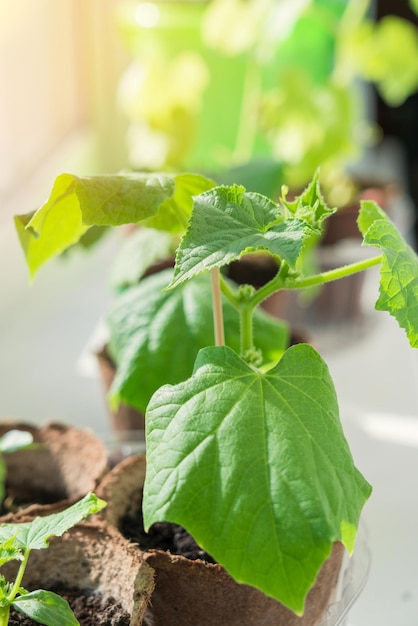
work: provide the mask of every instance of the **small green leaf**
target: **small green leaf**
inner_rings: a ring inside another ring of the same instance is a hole
[[[0,566],[10,561],[19,560],[23,560],[23,555],[21,550],[15,546],[15,537],[13,536],[7,540],[1,543],[0,544]]]
[[[376,309],[386,311],[396,318],[399,324],[405,331],[412,347],[418,347],[418,258],[415,252],[407,243],[383,210],[375,203],[371,201],[362,201],[358,221],[359,226],[364,238],[363,244],[377,247],[381,249],[383,257],[380,273],[380,295],[376,305]]]
[[[340,423],[335,391],[326,364],[310,345],[300,344],[287,350],[275,368],[264,374],[251,368],[228,347],[206,348],[199,353],[193,375],[189,380],[176,386],[163,386],[151,399],[146,413],[147,441],[147,472],[144,491],[144,522],[147,529],[155,522],[166,520],[183,525],[201,546],[229,571],[236,581],[255,586],[298,613],[303,611],[305,598],[335,541],[341,540],[349,551],[353,550],[359,516],[371,489],[355,466]]]
[[[79,241],[91,226],[117,226],[129,223],[136,223],[153,218],[150,225],[172,232],[179,232],[183,230],[191,209],[192,201],[190,194],[213,186],[212,182],[198,175],[135,174],[122,176],[77,177],[69,174],[61,174],[55,181],[50,197],[42,207],[34,213],[15,217],[15,224],[32,278],[44,263]]]
[[[319,172],[316,172],[312,180],[303,192],[292,201],[287,201],[285,197],[280,198],[282,202],[294,217],[301,219],[310,224],[317,233],[321,233],[321,226],[322,222],[336,211],[336,209],[328,207],[321,192],[319,182]]]
[[[37,517],[30,522],[16,524],[10,523],[0,524],[0,543],[3,543],[14,537],[15,547],[25,549],[42,549],[48,547],[48,540],[54,536],[61,536],[69,529],[86,517],[90,515],[98,512],[106,506],[105,502],[92,493],[89,493],[82,499],[63,511],[42,517]]]
[[[19,612],[24,614],[37,622],[46,626],[79,626],[79,622],[76,618],[67,601],[58,595],[52,592],[44,590],[36,590],[18,597],[13,601],[12,606]]]
[[[193,210],[188,229],[179,246],[176,259],[176,267],[172,287],[203,271],[227,265],[249,251],[266,250],[284,260],[293,268],[301,252],[305,238],[311,231],[310,226],[302,220],[285,218],[279,206],[269,199],[259,194],[245,192],[243,187],[234,185],[230,187],[221,186],[204,193],[195,198]]]
[[[199,276],[173,290],[163,291],[174,273],[170,269],[143,279],[138,286],[131,288],[117,299],[108,321],[110,332],[109,350],[117,366],[117,372],[111,390],[111,402],[115,407],[120,401],[144,411],[152,394],[164,383],[178,383],[191,375],[198,351],[205,346],[214,344],[212,297],[210,278],[206,275]],[[278,359],[288,344],[288,326],[258,311],[254,320],[254,337],[257,348],[261,349],[264,363],[269,363]],[[240,347],[239,324],[238,314],[227,299],[223,297],[223,309],[227,344],[238,351]]]

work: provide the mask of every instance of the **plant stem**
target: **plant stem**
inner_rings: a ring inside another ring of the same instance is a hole
[[[382,255],[378,255],[370,258],[340,267],[308,277],[295,280],[286,285],[286,289],[296,289],[319,285],[323,284],[361,272],[374,266],[379,265],[382,261]]]
[[[253,330],[252,321],[254,309],[263,301],[277,291],[300,289],[320,285],[361,272],[374,266],[379,265],[382,261],[382,255],[379,255],[307,277],[295,278],[290,275],[288,263],[282,261],[279,271],[275,277],[256,291],[245,301],[241,301],[239,297],[225,280],[221,277],[218,269],[216,281],[221,280],[220,284],[223,292],[238,312],[240,320],[241,355],[244,355],[253,348]],[[219,292],[219,281],[215,289]],[[214,270],[212,270],[212,280],[214,281]]]
[[[16,576],[15,581],[12,588],[10,592],[7,596],[7,602],[12,603],[18,593],[20,587],[22,582],[23,577],[27,564],[27,563],[31,550],[30,548],[26,548],[23,553],[23,559],[20,564],[18,572]]]
[[[10,609],[10,605],[6,605],[8,606],[0,607],[0,626],[8,626],[9,620]]]
[[[301,278],[294,278],[282,275],[280,271],[273,280],[267,283],[256,292],[251,299],[251,302],[255,307],[268,297],[280,289],[287,290],[301,289],[313,286],[317,286],[361,272],[374,266],[379,265],[382,261],[382,255],[373,257],[327,271],[310,276]]]
[[[237,295],[236,290],[234,291],[229,284],[221,274],[220,277],[220,286],[223,293],[228,299],[235,308],[238,309],[239,307],[239,299]]]
[[[287,278],[289,270],[288,264],[284,261],[282,261],[278,272],[274,278],[256,291],[252,297],[251,302],[255,308],[259,304],[274,293],[280,290],[285,288],[285,282]]]
[[[246,306],[242,305],[239,309],[240,325],[240,344],[241,356],[245,356],[248,352],[254,348],[253,339],[253,317],[254,307],[252,304],[246,303]]]
[[[214,322],[215,344],[217,346],[225,345],[224,327],[220,283],[220,272],[218,267],[211,270],[212,291],[213,311]]]

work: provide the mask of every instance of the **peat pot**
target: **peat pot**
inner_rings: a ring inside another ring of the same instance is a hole
[[[4,454],[7,471],[6,490],[8,508],[14,510],[24,505],[36,503],[44,505],[60,501],[73,501],[79,499],[87,493],[94,490],[108,468],[107,451],[103,443],[88,429],[71,427],[60,423],[51,423],[38,427],[23,422],[3,421],[0,425],[0,436],[13,429],[21,430],[30,432],[36,445],[33,449],[26,449]]]
[[[110,413],[112,430],[118,440],[122,442],[126,440],[126,433],[138,431],[144,431],[145,427],[145,423],[144,414],[138,410],[121,402],[116,410],[112,410],[106,402],[108,412]],[[106,397],[116,374],[116,366],[109,353],[105,345],[96,355],[98,361],[100,377],[102,382],[103,389]]]
[[[151,568],[143,561],[139,550],[114,530],[105,525],[87,522],[79,524],[65,533],[62,537],[51,538],[49,549],[32,550],[29,559],[23,580],[23,585],[27,590],[44,589],[55,591],[67,598],[81,626],[108,626],[112,625],[125,626],[140,626],[143,622],[144,613],[154,585],[154,574]],[[18,563],[14,561],[2,566],[2,574],[8,579],[15,575]],[[11,626],[20,622],[14,622],[11,613]],[[23,521],[30,521],[27,516]]]
[[[220,565],[207,562],[199,558],[194,560],[156,548],[143,548],[143,560],[155,570],[155,585],[150,604],[146,610],[144,624],[151,626],[218,626],[222,624],[230,626],[336,626],[344,623],[341,619],[354,594],[350,592],[350,598],[342,600],[345,584],[341,577],[342,563],[346,571],[346,553],[341,543],[336,543],[329,560],[325,563],[318,576],[316,584],[308,596],[304,617],[298,617],[280,604],[252,587],[236,583]],[[142,524],[141,508],[142,488],[145,472],[145,455],[128,457],[109,472],[98,487],[98,495],[107,501],[108,505],[100,514],[106,521],[127,537],[138,542],[141,549],[141,531],[135,538],[128,535],[125,529],[137,526],[138,530]]]

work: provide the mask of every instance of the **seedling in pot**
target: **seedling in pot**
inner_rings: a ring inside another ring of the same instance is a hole
[[[306,597],[335,542],[340,541],[352,553],[362,509],[372,490],[355,465],[340,422],[336,392],[326,364],[312,345],[300,344],[288,348],[281,357],[272,361],[254,340],[253,315],[261,303],[275,292],[317,286],[380,265],[380,293],[375,308],[391,313],[405,331],[412,346],[418,347],[418,258],[386,215],[373,201],[362,201],[358,222],[364,245],[379,249],[379,254],[320,274],[310,273],[303,263],[303,250],[322,234],[326,220],[332,213],[322,198],[317,175],[300,196],[288,202],[284,192],[278,203],[236,185],[216,187],[200,178],[147,175],[93,179],[58,178],[48,201],[34,215],[17,218],[17,225],[32,275],[47,260],[76,242],[90,226],[142,222],[151,227],[184,233],[177,251],[175,271],[169,287],[174,295],[179,286],[205,272],[211,272],[216,345],[208,345],[198,352],[192,375],[179,383],[161,386],[153,395],[146,410],[147,466],[143,505],[145,527],[162,520],[183,525],[200,545],[239,582],[254,586],[300,615],[304,610]],[[223,278],[220,270],[254,250],[272,255],[279,268],[276,276],[257,291],[248,285],[235,288]],[[223,345],[222,294],[236,310],[240,323],[240,345],[236,349]],[[161,341],[154,328],[153,342]],[[63,227],[63,209],[69,217]]]
[[[290,203],[283,196],[279,204],[237,186],[215,188],[195,198],[189,226],[178,248],[172,289],[206,270],[214,273],[214,305],[217,345],[200,350],[192,377],[180,384],[161,387],[151,399],[146,412],[147,464],[143,506],[145,527],[163,519],[183,525],[206,551],[225,567],[237,581],[253,585],[302,615],[306,596],[335,541],[340,541],[352,553],[361,511],[372,489],[354,464],[339,418],[336,396],[328,368],[314,348],[304,343],[289,348],[277,363],[265,365],[253,342],[252,315],[260,303],[277,291],[321,285],[379,264],[382,268],[378,308],[391,312],[406,331],[413,347],[418,345],[418,260],[380,208],[373,202],[363,202],[358,219],[365,245],[378,246],[381,254],[328,272],[309,276],[302,275],[298,263],[307,240],[320,233],[325,219],[333,212],[324,203],[316,177],[303,194]],[[262,249],[273,255],[279,267],[276,277],[257,291],[248,286],[235,290],[221,278],[219,270],[245,253]],[[224,346],[217,282],[239,315],[241,331],[241,355]]]
[[[31,551],[35,549],[47,549],[49,538],[61,536],[69,529],[90,515],[99,512],[107,504],[93,493],[89,493],[81,500],[63,511],[42,517],[36,517],[30,522],[17,524],[9,523],[0,525],[0,568],[6,563],[13,561],[21,561],[14,581],[7,581],[4,576],[0,574],[0,626],[8,626],[11,606],[17,611],[46,626],[75,626],[80,625],[66,601],[55,593],[40,589],[28,592],[21,585]]]

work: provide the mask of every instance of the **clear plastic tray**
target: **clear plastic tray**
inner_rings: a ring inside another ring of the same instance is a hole
[[[140,454],[145,454],[145,432],[140,430],[136,430],[134,431],[125,431],[113,434],[111,437],[102,438],[108,451],[110,464],[113,466],[127,457]]]
[[[351,608],[363,590],[368,578],[371,560],[371,554],[368,543],[368,536],[367,529],[362,521],[359,527],[354,553],[351,558],[347,557],[341,571],[340,578],[337,586],[334,600],[330,605],[318,626],[345,626],[347,623],[348,614]]]

